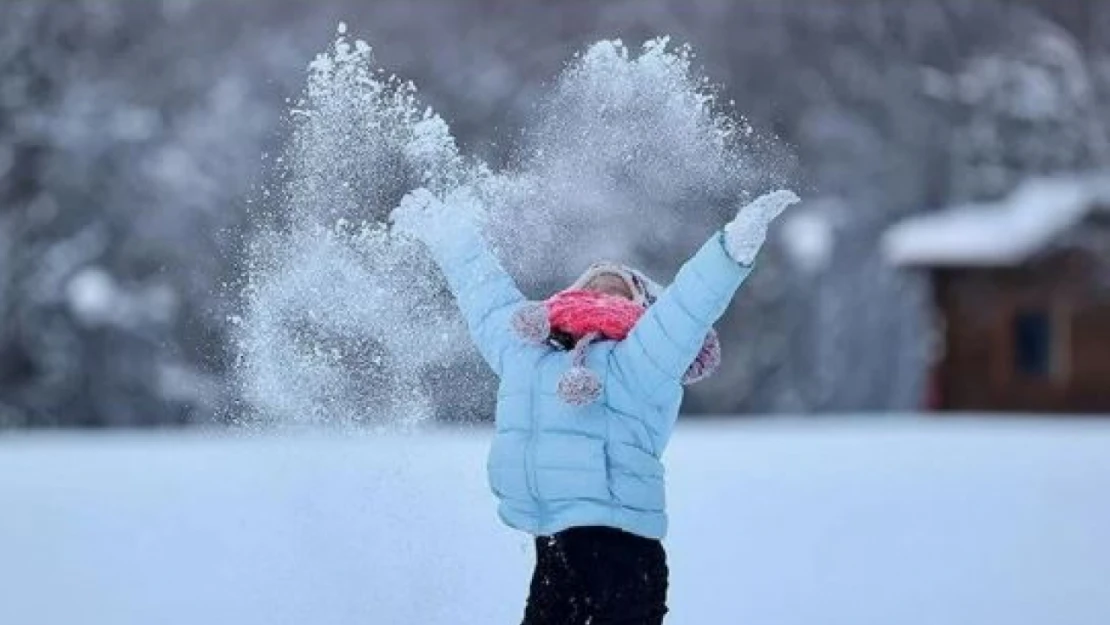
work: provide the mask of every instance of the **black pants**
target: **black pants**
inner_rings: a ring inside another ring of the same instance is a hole
[[[668,577],[665,552],[660,542],[607,527],[582,527],[569,529],[549,537],[537,537],[536,542],[536,567],[532,580],[523,625],[661,625],[665,614]]]

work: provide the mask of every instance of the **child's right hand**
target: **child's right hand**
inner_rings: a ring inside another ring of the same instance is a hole
[[[390,216],[393,226],[393,231],[405,235],[422,240],[435,231],[438,216],[444,212],[446,207],[442,201],[426,188],[418,188],[405,195],[398,206],[392,211]]]

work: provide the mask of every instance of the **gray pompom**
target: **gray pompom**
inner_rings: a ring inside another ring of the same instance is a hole
[[[538,344],[545,342],[550,334],[551,328],[546,305],[540,301],[521,306],[513,315],[511,321],[513,329],[519,337],[526,341]]]
[[[700,352],[685,373],[682,381],[684,385],[691,385],[711,376],[721,364],[721,349],[718,335],[715,330],[711,329],[705,338]]]
[[[596,402],[601,396],[602,383],[596,373],[584,366],[576,366],[569,369],[560,379],[557,390],[559,397],[565,402],[574,406],[585,406]]]

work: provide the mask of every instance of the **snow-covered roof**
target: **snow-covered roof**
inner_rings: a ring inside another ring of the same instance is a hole
[[[902,266],[1010,266],[1026,260],[1078,225],[1092,212],[1100,210],[1110,211],[1110,176],[1085,175],[1031,179],[1020,186],[1008,197],[998,202],[965,205],[913,217],[896,225],[886,232],[881,243],[884,255],[891,264]]]

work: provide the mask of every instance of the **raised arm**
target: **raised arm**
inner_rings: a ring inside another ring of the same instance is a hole
[[[523,345],[512,332],[510,317],[525,298],[483,240],[471,210],[457,204],[476,201],[466,196],[451,198],[446,204],[425,189],[419,189],[406,196],[391,216],[396,231],[422,241],[427,247],[443,273],[464,317],[473,340],[482,356],[497,375],[501,375],[503,358],[509,350]]]
[[[771,222],[790,205],[800,201],[796,195],[788,191],[779,191],[761,197],[741,210],[733,221],[710,238],[693,257],[684,264],[673,282],[641,318],[628,336],[613,351],[614,364],[629,377],[638,381],[641,391],[653,399],[680,383],[684,374],[699,352],[707,333],[726,310],[736,292],[750,273],[755,257],[762,245]]]

